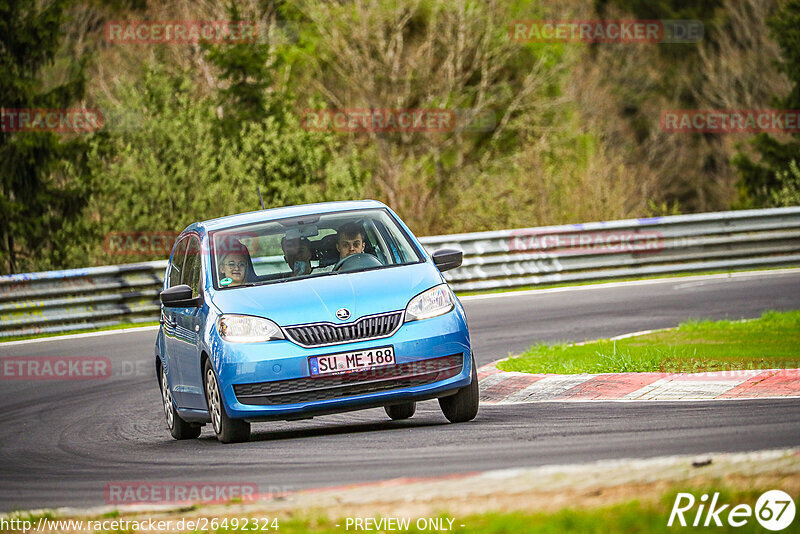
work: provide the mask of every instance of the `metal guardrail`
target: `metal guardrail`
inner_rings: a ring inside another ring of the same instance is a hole
[[[464,251],[463,266],[444,274],[455,291],[467,291],[690,272],[800,265],[800,207],[784,208],[711,213],[426,237],[420,240],[429,252],[441,248],[457,248]],[[124,265],[0,276],[0,337],[93,328],[122,323],[150,322],[158,319],[159,307],[158,296],[167,264],[165,260]]]

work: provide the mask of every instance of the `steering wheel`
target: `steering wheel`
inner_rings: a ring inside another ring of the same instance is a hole
[[[348,256],[338,261],[333,267],[332,271],[349,271],[381,266],[384,265],[374,256],[368,253],[357,253]]]

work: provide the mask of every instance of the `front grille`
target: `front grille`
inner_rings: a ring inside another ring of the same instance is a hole
[[[352,323],[337,325],[329,322],[292,326],[284,328],[290,339],[301,346],[308,347],[315,347],[355,341],[383,338],[392,335],[401,324],[404,311],[392,312],[364,317]]]
[[[448,356],[393,365],[366,371],[353,372],[339,375],[303,378],[279,381],[234,385],[234,391],[240,403],[255,405],[279,405],[333,399],[378,392],[399,388],[423,385],[450,378],[460,373],[463,367],[463,354],[457,354]]]

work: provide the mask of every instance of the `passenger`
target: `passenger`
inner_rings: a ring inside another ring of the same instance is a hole
[[[284,255],[284,259],[292,270],[292,276],[301,276],[310,274],[312,271],[311,261],[312,255],[310,241],[306,238],[289,238],[283,237],[281,241],[281,245]]]
[[[338,231],[336,247],[339,253],[340,261],[345,258],[351,255],[364,252],[365,248],[365,244],[364,237],[365,233],[362,226],[354,221],[341,226]]]
[[[239,243],[237,243],[229,248],[231,249],[224,252],[219,261],[220,281],[220,285],[224,287],[233,287],[238,286],[246,282],[248,272],[252,271],[250,256],[247,248]]]

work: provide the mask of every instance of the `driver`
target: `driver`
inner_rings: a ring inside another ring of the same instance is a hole
[[[355,222],[350,222],[341,226],[338,231],[336,247],[340,257],[340,261],[351,255],[364,252],[365,248],[365,244],[364,237],[365,233],[361,225]]]

